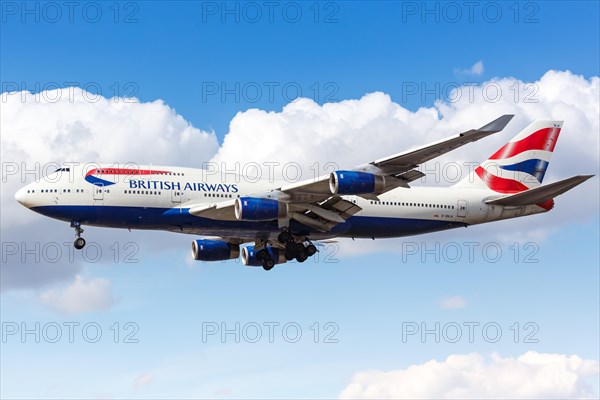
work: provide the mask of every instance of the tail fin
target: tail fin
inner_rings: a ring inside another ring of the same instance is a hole
[[[562,121],[534,121],[516,136],[497,151],[487,160],[482,163],[456,186],[461,187],[488,188],[499,193],[516,193],[540,186],[542,182],[562,127]]]

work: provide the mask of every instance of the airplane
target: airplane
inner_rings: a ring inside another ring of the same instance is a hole
[[[261,266],[266,270],[291,260],[304,262],[318,251],[316,243],[337,238],[389,238],[428,233],[547,212],[554,208],[554,198],[589,179],[594,175],[578,175],[546,185],[541,185],[562,127],[563,121],[534,121],[456,184],[449,187],[410,187],[410,183],[426,175],[417,168],[422,164],[459,147],[502,131],[514,115],[504,115],[478,129],[472,129],[418,148],[379,159],[349,170],[336,170],[326,175],[293,183],[266,181],[251,182],[238,176],[233,180],[199,169],[175,167],[137,166],[133,168],[102,165],[63,164],[55,172],[18,190],[14,197],[20,204],[42,215],[70,223],[75,230],[75,249],[82,249],[85,245],[82,226],[171,231],[202,236],[192,242],[192,255],[195,260],[218,261],[237,258],[241,252],[244,265]]]

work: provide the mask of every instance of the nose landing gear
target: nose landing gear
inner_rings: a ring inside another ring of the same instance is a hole
[[[81,237],[81,235],[84,231],[85,230],[81,228],[81,224],[78,222],[71,222],[71,223],[70,227],[75,229],[76,234],[76,238],[74,242],[74,247],[79,250],[83,249],[84,248],[86,243],[85,239]]]

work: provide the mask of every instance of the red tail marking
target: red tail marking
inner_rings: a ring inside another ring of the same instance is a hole
[[[499,159],[508,158],[516,155],[528,150],[536,150],[553,151],[561,130],[560,128],[545,128],[535,132],[528,136],[516,142],[510,142],[505,145],[490,157],[490,159]]]
[[[529,189],[528,187],[519,182],[515,180],[503,178],[494,175],[490,173],[480,166],[475,169],[475,171],[477,174],[485,183],[489,188],[497,192],[502,193],[508,194],[513,193],[517,193]]]

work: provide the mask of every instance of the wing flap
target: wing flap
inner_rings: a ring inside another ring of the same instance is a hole
[[[362,208],[354,203],[350,201],[344,199],[339,196],[334,196],[323,202],[319,206],[325,209],[332,210],[336,212],[345,220],[362,210]]]
[[[235,199],[232,199],[213,204],[205,204],[191,205],[189,208],[189,213],[194,216],[218,220],[236,220],[235,213],[234,209]]]

